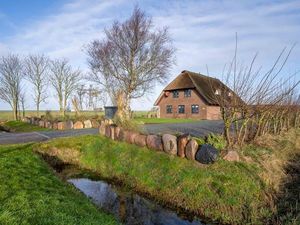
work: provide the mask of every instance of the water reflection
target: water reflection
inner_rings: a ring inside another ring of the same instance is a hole
[[[135,194],[131,194],[125,193],[118,189],[102,181],[94,181],[83,178],[78,179],[73,179],[67,180],[93,200],[93,202],[102,208],[106,211],[111,213],[122,222],[127,225],[204,225],[199,220],[195,220],[191,221],[180,218],[177,214],[169,210],[165,209],[158,205]]]

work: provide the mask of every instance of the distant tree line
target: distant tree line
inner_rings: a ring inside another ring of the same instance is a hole
[[[19,56],[14,54],[8,54],[10,55],[0,57],[0,99],[6,102],[11,106],[15,120],[19,120],[19,112],[21,108],[24,113],[25,109],[25,103],[26,99],[25,91],[29,91],[31,93],[31,97],[35,103],[37,116],[39,116],[40,108],[41,103],[45,101],[49,96],[49,87],[52,87],[57,98],[61,114],[64,115],[67,109],[67,103],[71,96],[75,91],[79,85],[82,78],[82,72],[78,69],[73,69],[68,60],[64,59],[59,59],[51,60],[44,55],[29,55],[23,59]],[[28,90],[24,85],[24,80],[26,80],[32,84],[32,90]]]

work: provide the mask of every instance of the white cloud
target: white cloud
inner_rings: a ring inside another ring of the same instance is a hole
[[[277,2],[255,1],[242,2],[232,1],[162,1],[158,2],[148,1],[139,1],[140,6],[149,14],[153,16],[154,24],[160,26],[168,26],[177,50],[177,65],[173,67],[171,78],[175,77],[181,70],[186,69],[198,72],[206,73],[206,65],[208,65],[210,74],[217,76],[221,74],[224,64],[230,60],[234,52],[235,33],[238,32],[239,42],[239,57],[245,62],[249,61],[258,50],[259,54],[259,65],[270,65],[284,46],[290,46],[295,42],[299,41],[300,33],[300,1],[281,1]],[[62,6],[55,14],[44,17],[37,21],[30,23],[25,27],[19,29],[18,33],[6,43],[0,43],[0,49],[15,51],[24,54],[31,52],[43,52],[53,57],[68,57],[74,65],[86,68],[86,56],[82,50],[83,46],[94,39],[103,37],[103,28],[109,26],[114,19],[122,20],[128,17],[135,3],[122,0],[113,1],[79,0],[74,0]],[[132,109],[141,109],[150,108],[162,87],[158,85],[153,94],[146,98],[134,101],[132,105]],[[300,47],[297,47],[291,56],[287,71],[299,69],[298,60],[300,56]],[[46,106],[53,106],[54,98]]]

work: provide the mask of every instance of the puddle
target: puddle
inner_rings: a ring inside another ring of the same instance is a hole
[[[111,185],[103,181],[93,181],[89,179],[83,178],[77,179],[69,179],[68,182],[73,184],[73,185],[87,196],[97,205],[106,211],[112,214],[121,221],[124,225],[205,225],[197,219],[190,219],[184,218],[173,212],[160,206],[155,203],[144,198],[136,194],[132,193],[127,193],[117,187]]]

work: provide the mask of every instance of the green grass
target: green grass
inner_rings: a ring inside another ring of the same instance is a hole
[[[5,122],[3,125],[7,130],[7,128],[12,132],[25,132],[42,131],[48,130],[50,129],[40,127],[35,125],[34,125],[19,121],[7,121],[9,122]]]
[[[60,160],[78,165],[82,168],[91,170],[99,174],[102,178],[122,183],[139,193],[149,196],[164,204],[175,208],[179,207],[193,213],[222,223],[239,224],[264,224],[264,218],[270,216],[270,211],[266,205],[264,195],[266,188],[264,183],[257,174],[261,171],[257,166],[241,162],[233,163],[221,160],[212,165],[206,166],[200,166],[198,163],[175,157],[166,154],[127,144],[113,141],[104,137],[92,136],[82,136],[82,137],[58,139],[38,145],[35,149],[40,152],[57,156]]]
[[[112,216],[107,214],[96,208],[85,196],[70,185],[61,181],[37,155],[32,152],[32,145],[0,146],[0,224],[11,225],[60,224],[68,225],[79,224],[105,224],[109,225],[118,224]]]
[[[188,123],[198,121],[200,121],[201,120],[191,119],[171,118],[152,118],[138,117],[133,119],[138,123],[149,124],[158,124],[175,123]]]
[[[7,121],[14,120],[12,111],[6,110],[8,111],[0,110],[0,121]],[[104,114],[103,112],[87,111],[83,111],[82,114],[82,116],[89,117],[97,116],[101,115],[100,116]],[[51,115],[55,118],[59,118],[62,117],[59,111],[53,110],[54,111],[50,111]],[[28,110],[27,112],[26,110],[25,116],[32,117],[32,116],[36,116],[36,111],[32,110]],[[67,112],[66,114],[70,119],[75,118],[75,112]],[[40,116],[46,115],[46,111],[45,110],[41,110],[43,111],[40,111]]]

